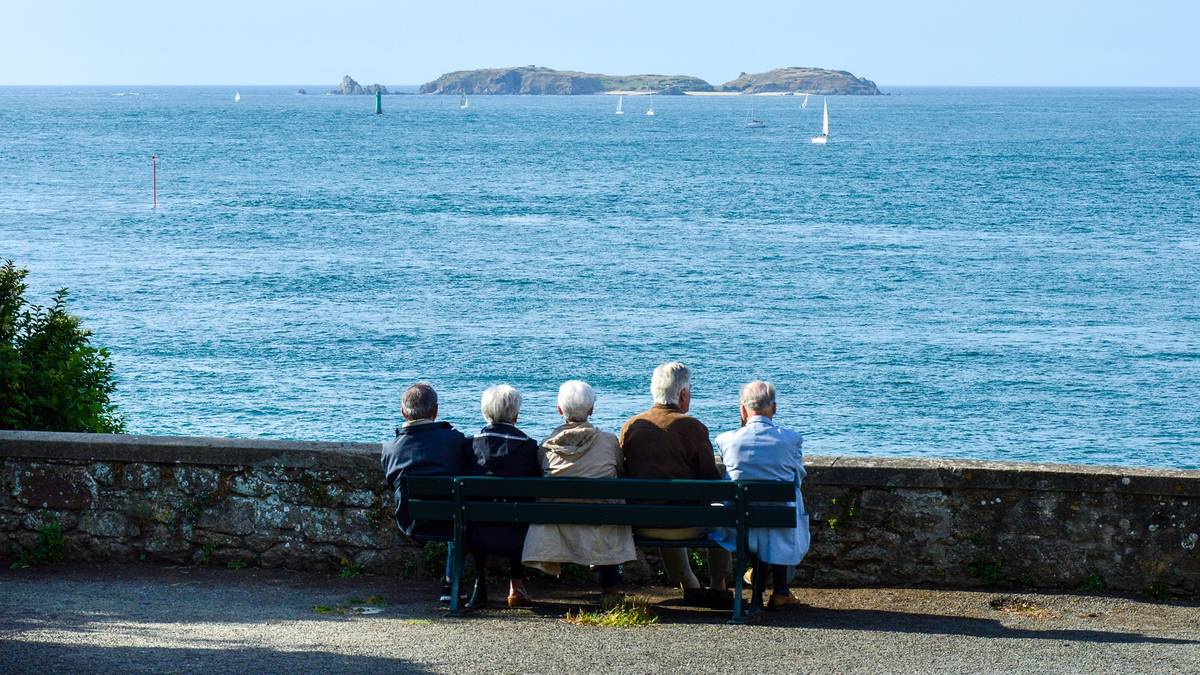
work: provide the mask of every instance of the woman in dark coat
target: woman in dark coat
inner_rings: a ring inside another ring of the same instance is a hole
[[[518,417],[521,401],[520,392],[508,385],[500,385],[484,391],[481,402],[481,411],[488,424],[473,437],[472,446],[479,469],[478,473],[503,477],[542,477],[538,444],[515,426]],[[529,606],[531,602],[524,586],[524,571],[521,558],[527,528],[525,524],[483,524],[472,525],[468,531],[468,547],[474,557],[477,571],[475,586],[467,608],[485,607],[487,600],[485,569],[487,554],[501,555],[509,560],[510,591],[507,600],[509,607]]]

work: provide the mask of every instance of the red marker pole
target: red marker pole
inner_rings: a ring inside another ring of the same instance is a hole
[[[152,208],[156,209],[157,205],[157,183],[156,179],[157,175],[157,159],[156,155],[152,155]]]

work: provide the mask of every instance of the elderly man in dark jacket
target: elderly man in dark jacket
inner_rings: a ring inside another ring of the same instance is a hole
[[[394,492],[396,505],[395,519],[400,529],[409,536],[449,534],[451,525],[447,522],[414,522],[409,515],[406,482],[408,476],[470,475],[478,471],[470,440],[448,423],[436,421],[438,410],[437,394],[431,385],[420,381],[403,392],[401,413],[405,421],[392,440],[383,443],[381,462],[388,482]],[[443,579],[442,602],[449,602],[450,595],[448,579]]]

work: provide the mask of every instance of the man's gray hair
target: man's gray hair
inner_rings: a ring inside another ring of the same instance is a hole
[[[654,370],[651,383],[651,392],[654,403],[664,405],[679,405],[682,391],[690,389],[690,371],[687,366],[679,362],[669,362],[660,365]]]
[[[756,380],[742,386],[740,393],[740,403],[749,410],[755,412],[766,412],[776,405],[776,390],[772,383],[760,380]]]
[[[585,422],[592,413],[596,397],[592,388],[586,382],[579,380],[571,380],[563,383],[560,387],[557,400],[557,404],[566,420],[570,422]]]
[[[438,406],[438,397],[436,392],[430,384],[425,382],[418,382],[407,388],[402,395],[401,410],[402,416],[407,420],[428,419],[433,416]]]
[[[490,424],[504,423],[513,424],[517,420],[521,404],[521,396],[518,390],[508,384],[501,384],[487,389],[483,392],[481,400],[481,412],[486,421]]]

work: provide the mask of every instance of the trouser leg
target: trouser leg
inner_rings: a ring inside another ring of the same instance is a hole
[[[509,557],[509,575],[510,579],[519,580],[523,580],[525,577],[525,570],[520,556]]]
[[[774,594],[779,595],[790,595],[790,590],[788,586],[789,566],[785,565],[776,564],[771,565],[774,585]]]
[[[622,581],[622,577],[619,566],[615,565],[599,565],[595,568],[601,588],[606,590],[619,586]]]
[[[659,548],[659,554],[667,573],[668,579],[671,583],[686,589],[696,589],[702,587],[692,570],[687,549],[681,548]]]
[[[723,548],[710,548],[707,555],[710,580],[710,588],[725,589],[732,572],[732,554]]]

